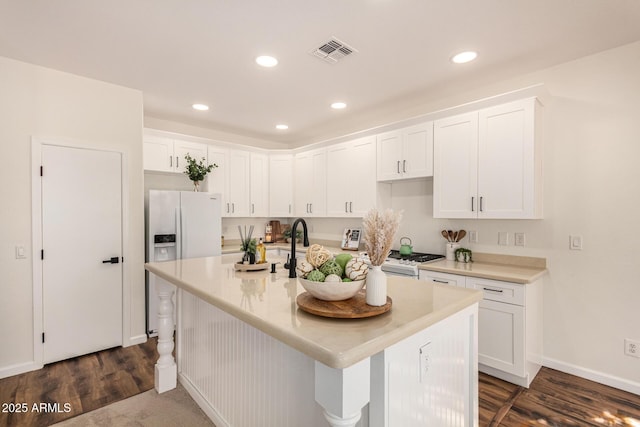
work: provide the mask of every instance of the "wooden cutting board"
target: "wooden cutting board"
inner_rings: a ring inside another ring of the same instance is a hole
[[[387,297],[387,304],[378,307],[367,305],[366,302],[365,292],[363,289],[350,299],[339,301],[326,301],[317,299],[307,292],[298,295],[296,301],[301,310],[315,315],[332,318],[364,318],[376,316],[387,312],[391,309],[392,301],[390,297]]]

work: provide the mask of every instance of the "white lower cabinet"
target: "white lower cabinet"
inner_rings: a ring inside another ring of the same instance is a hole
[[[448,285],[480,290],[484,294],[479,306],[478,329],[478,359],[479,371],[528,388],[542,365],[542,284],[541,280],[526,284],[507,282],[453,274],[420,270],[419,279]]]

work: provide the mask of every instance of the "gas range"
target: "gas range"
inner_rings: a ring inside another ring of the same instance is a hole
[[[391,250],[389,255],[381,267],[382,271],[386,272],[387,274],[418,277],[418,265],[422,263],[435,261],[444,258],[444,255],[423,253],[419,253],[415,252],[410,255],[401,255],[398,250]],[[362,256],[365,260],[369,260],[365,252]]]

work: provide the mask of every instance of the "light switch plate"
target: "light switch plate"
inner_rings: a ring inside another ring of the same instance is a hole
[[[517,246],[525,246],[525,233],[514,233],[514,245]]]
[[[15,247],[15,255],[16,259],[26,259],[26,256],[25,247],[20,245]]]
[[[478,243],[478,232],[476,231],[469,231],[469,242],[472,243]]]
[[[570,250],[581,250],[583,249],[583,245],[582,236],[577,235],[574,235],[570,236]]]

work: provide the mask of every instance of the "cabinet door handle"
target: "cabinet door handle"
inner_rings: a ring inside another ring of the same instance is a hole
[[[398,159],[397,164],[397,173],[400,174],[400,162]]]
[[[474,199],[475,199],[472,195],[471,200],[471,211],[474,212]]]
[[[403,173],[406,173],[406,160],[403,160]]]
[[[256,213],[255,212],[255,206],[253,202],[251,206],[252,206],[252,214]]]
[[[179,166],[179,158],[180,157],[176,156],[176,168],[180,167]]]
[[[170,167],[173,167],[172,162],[173,156],[170,156]]]
[[[232,213],[235,213],[235,203],[232,203]]]
[[[349,208],[350,213],[353,213],[352,206],[352,202],[349,202],[349,204],[350,210]]]
[[[479,211],[482,212],[483,210],[483,197],[481,196],[479,200]]]
[[[309,213],[312,213],[312,203],[309,203]]]
[[[483,290],[497,293],[503,293],[503,290],[499,289],[495,289],[483,287]]]
[[[289,204],[288,209],[289,215],[291,212],[291,204]]]
[[[348,202],[345,202],[345,213],[348,213]]]
[[[431,279],[433,282],[445,284],[449,284],[451,282],[442,280],[435,279]]]
[[[227,213],[230,213],[230,205],[231,204],[227,203],[226,204],[227,210],[226,208]]]

